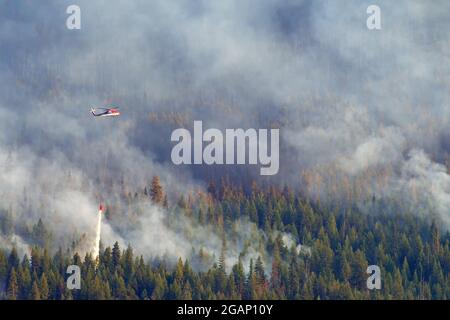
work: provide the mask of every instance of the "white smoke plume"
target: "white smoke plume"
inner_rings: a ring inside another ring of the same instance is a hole
[[[422,150],[413,150],[408,154],[408,159],[403,165],[400,179],[397,183],[398,191],[406,193],[414,204],[429,203],[434,204],[436,212],[442,218],[442,222],[446,225],[450,225],[450,177],[445,166],[433,162],[429,158]]]

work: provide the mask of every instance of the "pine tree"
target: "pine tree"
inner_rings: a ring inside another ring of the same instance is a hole
[[[287,298],[293,300],[298,298],[300,282],[300,276],[298,270],[297,264],[296,257],[294,256],[291,261],[290,265],[289,266],[289,277],[287,289]]]
[[[245,285],[245,290],[244,299],[249,300],[257,299],[256,289],[257,285],[256,277],[255,273],[253,269],[253,259],[250,259],[249,271]]]
[[[98,275],[96,275],[94,279],[93,285],[90,291],[90,297],[91,295],[92,299],[99,300],[104,300],[105,298],[104,288],[103,287],[100,279]]]
[[[181,282],[184,276],[184,269],[183,262],[181,258],[179,258],[176,266],[175,273],[175,280],[177,280]]]
[[[234,266],[233,267],[232,271],[232,275],[234,278],[234,282],[236,286],[236,290],[238,294],[240,297],[244,297],[245,293],[245,282],[246,282],[244,269],[241,258],[240,257],[238,263]]]
[[[192,300],[192,292],[191,287],[188,281],[184,285],[182,292],[181,299],[184,300]]]
[[[15,247],[13,247],[8,258],[8,262],[9,268],[15,268],[17,269],[19,265],[20,261],[18,257],[17,251]]]
[[[404,297],[404,290],[403,285],[402,276],[398,268],[395,269],[394,275],[392,292],[394,297],[394,299],[403,299]]]
[[[20,295],[21,298],[27,298],[28,294],[28,291],[31,286],[31,276],[29,266],[29,262],[26,256],[25,257],[22,264],[19,268],[18,273],[18,280]]]
[[[152,179],[150,191],[150,196],[152,201],[156,204],[162,205],[165,197],[163,189],[161,185],[160,179],[159,176],[154,176]]]
[[[19,292],[19,288],[16,273],[14,266],[11,270],[7,287],[7,298],[10,300],[16,300],[18,297]]]
[[[40,297],[42,300],[46,300],[49,299],[49,288],[47,278],[45,274],[46,273],[43,273],[40,280]]]
[[[281,293],[281,260],[278,241],[275,244],[273,255],[272,267],[271,276],[270,281],[271,279],[271,289],[272,289],[280,295]]]
[[[154,287],[153,291],[151,295],[151,299],[154,300],[159,300],[164,299],[164,297],[166,289],[167,284],[163,278],[158,274],[157,274],[154,281]]]
[[[134,274],[134,268],[133,253],[133,249],[129,245],[125,251],[123,258],[123,266],[122,268],[124,271],[125,282],[128,284]]]
[[[119,275],[118,275],[116,271],[114,282],[114,296],[118,299],[124,300],[128,298],[127,291],[127,289],[123,278]]]
[[[39,250],[37,247],[33,247],[31,250],[31,264],[32,272],[34,273],[40,274],[42,269],[41,255]]]
[[[357,250],[353,256],[353,258],[351,264],[351,268],[352,272],[350,278],[351,285],[359,289],[363,289],[366,288],[366,282],[367,278],[366,271],[368,264],[362,251],[361,250]]]
[[[31,292],[30,299],[35,300],[41,300],[40,291],[36,279],[33,283]]]
[[[8,263],[6,255],[1,249],[0,251],[0,283],[4,283],[7,277],[8,271]]]
[[[112,250],[112,263],[114,268],[117,268],[120,264],[121,257],[121,253],[120,248],[118,242],[115,242],[115,243]]]

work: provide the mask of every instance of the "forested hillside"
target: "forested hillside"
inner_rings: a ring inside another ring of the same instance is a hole
[[[251,191],[245,192],[240,188],[225,184],[218,187],[211,183],[206,194],[185,194],[174,204],[169,203],[157,178],[152,185],[133,195],[127,195],[130,204],[144,197],[165,208],[169,219],[187,218],[193,223],[208,227],[223,239],[221,252],[207,268],[198,268],[198,261],[211,259],[201,249],[195,253],[196,262],[180,259],[174,263],[163,257],[146,257],[144,252],[136,253],[132,246],[123,249],[116,243],[102,248],[98,261],[94,261],[90,253],[82,257],[70,248],[62,248],[54,252],[46,244],[51,243],[51,234],[45,230],[45,222],[40,221],[29,233],[37,245],[31,249],[31,256],[20,257],[16,249],[0,251],[0,282],[2,299],[448,299],[450,295],[450,236],[437,219],[424,219],[397,205],[388,205],[371,198],[372,214],[363,213],[356,207],[340,207],[310,202],[288,188],[262,188],[254,184]],[[226,265],[227,246],[234,241],[233,222],[245,219],[255,223],[266,237],[263,246],[269,257],[257,257],[246,262],[241,259],[234,265]],[[67,290],[65,281],[67,265],[80,265],[82,277],[81,290]],[[374,264],[381,268],[382,290],[368,290],[366,286],[366,267]],[[2,232],[8,232],[8,222],[4,218],[1,222]],[[289,233],[294,241],[286,241],[282,233]],[[113,219],[115,213],[112,208],[107,214],[108,219]]]

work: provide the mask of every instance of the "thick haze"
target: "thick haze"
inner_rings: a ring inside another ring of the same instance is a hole
[[[189,187],[202,187],[212,178],[226,174],[239,176],[243,183],[256,179],[290,185],[315,197],[354,197],[354,191],[342,191],[344,184],[367,196],[388,197],[397,196],[412,202],[431,202],[437,213],[450,225],[450,178],[447,171],[450,142],[450,3],[446,1],[283,1],[279,0],[217,1],[183,0],[123,1],[0,1],[0,167],[0,194],[4,211],[12,207],[18,221],[45,216],[57,236],[93,227],[98,201],[117,197],[115,190],[98,181],[123,181],[131,188],[144,188],[154,175],[159,175],[169,192],[180,192]],[[229,128],[281,128],[280,174],[271,178],[259,178],[256,168],[174,166],[170,160],[170,132],[180,126],[192,127],[194,120],[203,120],[204,127]],[[192,248],[175,239],[155,245],[145,227],[141,234],[132,233],[123,243],[143,241],[142,250],[157,254],[167,251],[182,255]],[[106,105],[121,106],[122,116],[114,119],[95,119],[89,113],[89,107]],[[381,6],[382,30],[372,32],[366,28],[366,9],[371,3]],[[72,4],[81,6],[81,30],[66,30],[66,7]],[[106,226],[101,239],[108,243],[118,237]],[[149,225],[162,225],[156,208],[151,214]],[[160,235],[171,237],[169,230]]]

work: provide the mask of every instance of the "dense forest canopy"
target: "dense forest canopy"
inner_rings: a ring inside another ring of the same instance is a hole
[[[318,204],[313,205],[288,188],[280,189],[276,188],[262,189],[256,185],[248,195],[239,188],[224,184],[217,188],[211,182],[208,194],[201,194],[187,201],[183,196],[174,206],[168,203],[158,179],[154,179],[154,183],[129,199],[129,205],[143,197],[165,208],[169,219],[185,218],[213,229],[223,239],[220,254],[212,259],[201,249],[184,260],[180,258],[174,263],[166,257],[145,258],[141,253],[136,254],[131,246],[122,249],[118,243],[101,248],[101,254],[95,260],[89,252],[83,257],[69,248],[52,251],[47,247],[53,242],[42,220],[28,231],[38,245],[34,246],[28,255],[21,257],[15,248],[0,251],[0,271],[1,297],[7,299],[448,299],[450,292],[450,234],[439,225],[439,220],[428,220],[400,211],[396,213],[385,212],[382,205],[378,212],[371,215],[363,214],[356,208],[325,207]],[[234,265],[227,265],[226,252],[239,235],[233,232],[233,221],[244,218],[250,220],[267,236],[262,244],[267,256],[258,256],[247,263],[240,257]],[[81,267],[82,281],[80,290],[67,290],[67,266],[73,264]],[[368,290],[366,268],[374,264],[381,268],[382,290]],[[12,232],[10,223],[3,218],[0,225],[2,232]],[[293,241],[283,237],[282,232],[290,233]],[[114,212],[108,212],[108,219],[113,219]]]

